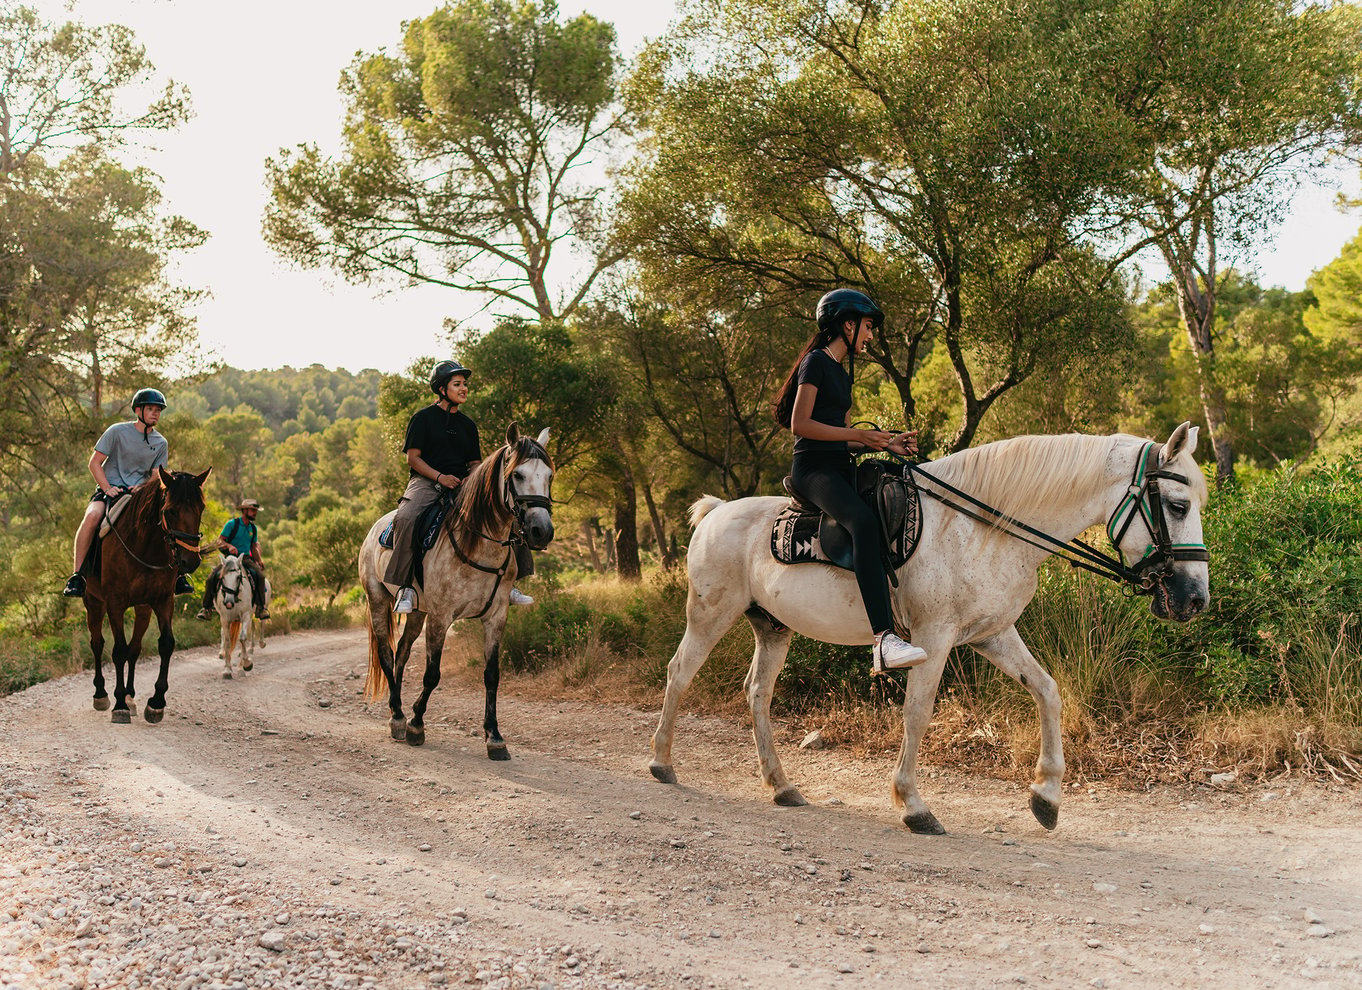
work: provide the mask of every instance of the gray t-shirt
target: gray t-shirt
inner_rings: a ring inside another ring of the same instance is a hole
[[[132,488],[146,480],[156,468],[168,463],[168,441],[153,428],[144,437],[135,422],[122,422],[110,426],[95,444],[95,450],[107,456],[103,468],[110,484],[119,487]]]

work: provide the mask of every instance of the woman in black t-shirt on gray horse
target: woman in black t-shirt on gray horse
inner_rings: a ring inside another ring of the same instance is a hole
[[[853,570],[874,636],[873,661],[876,672],[913,666],[925,660],[928,654],[896,635],[875,516],[856,491],[852,450],[887,450],[902,456],[916,452],[916,435],[850,427],[852,377],[842,366],[844,358],[862,353],[884,321],[884,314],[866,294],[850,289],[836,289],[822,296],[817,307],[818,330],[802,348],[773,405],[776,420],[796,435],[791,480],[800,494],[849,531],[853,541]]]
[[[470,370],[456,361],[439,361],[432,369],[429,382],[437,400],[413,415],[409,422],[403,447],[411,474],[393,522],[393,550],[384,575],[385,583],[400,588],[394,609],[399,614],[411,613],[417,602],[412,582],[415,563],[414,530],[421,513],[436,501],[444,490],[456,490],[481,459],[480,440],[476,423],[459,409],[468,398]],[[518,572],[522,577],[533,572],[532,558],[524,545],[516,545]],[[514,605],[532,604],[533,598],[513,588],[509,602]]]

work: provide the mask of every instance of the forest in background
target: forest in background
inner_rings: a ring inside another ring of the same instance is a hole
[[[1204,426],[1216,611],[1187,630],[1134,633],[1111,657],[1123,669],[1142,656],[1182,705],[1327,707],[1332,751],[1357,753],[1362,722],[1362,536],[1355,529],[1362,427],[1362,235],[1298,292],[1262,287],[1226,260],[1250,258],[1299,182],[1362,148],[1362,13],[1354,3],[1088,1],[1020,4],[689,0],[671,31],[626,63],[608,23],[536,0],[455,0],[404,26],[403,44],[339,67],[348,110],[337,155],[325,154],[301,121],[296,145],[261,163],[270,192],[263,237],[283,259],[367,285],[432,284],[489,298],[498,316],[486,330],[450,323],[444,349],[397,375],[309,368],[257,371],[218,367],[202,352],[190,312],[202,289],[175,284],[169,262],[210,233],[164,209],[155,172],[128,164],[130,147],[187,119],[191,94],[157,75],[149,55],[125,27],[53,22],[9,0],[0,7],[0,60],[9,68],[0,125],[0,658],[10,688],[47,675],[50,658],[79,662],[77,608],[56,593],[69,566],[69,541],[90,490],[88,449],[141,385],[161,386],[171,401],[161,424],[176,469],[213,467],[204,532],[217,531],[242,496],[260,499],[262,543],[283,614],[320,622],[354,604],[354,554],[371,520],[394,504],[406,474],[399,443],[408,416],[426,401],[429,363],[452,355],[474,369],[470,412],[489,452],[510,422],[552,430],[558,536],[535,579],[550,601],[516,620],[521,664],[644,643],[664,662],[675,619],[688,504],[704,491],[728,498],[779,491],[792,440],[770,417],[771,398],[809,332],[816,298],[834,285],[864,287],[890,316],[856,373],[856,417],[919,430],[928,456],[1025,432],[1124,432],[1161,437],[1186,418]],[[822,647],[792,666],[788,688],[805,699],[864,682],[851,655]],[[1136,717],[1149,692],[1134,675],[1079,704]],[[1031,616],[1080,599],[1110,617],[1105,598],[1049,579]],[[1170,277],[1146,285],[1133,262],[1155,258]],[[601,574],[620,580],[613,604],[589,590]],[[1053,628],[1052,666],[1075,649]]]

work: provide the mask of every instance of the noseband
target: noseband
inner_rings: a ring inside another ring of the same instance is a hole
[[[1143,591],[1151,591],[1157,583],[1171,574],[1175,563],[1185,561],[1209,562],[1209,554],[1204,544],[1173,544],[1169,534],[1159,486],[1160,479],[1188,485],[1187,477],[1159,469],[1157,458],[1157,445],[1151,442],[1146,444],[1139,458],[1125,496],[1110,516],[1107,525],[1107,532],[1113,545],[1119,550],[1121,542],[1137,516],[1142,519],[1152,542],[1147,545],[1140,561],[1131,568],[1129,580]]]

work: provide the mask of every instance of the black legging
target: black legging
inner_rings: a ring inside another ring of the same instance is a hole
[[[855,490],[854,470],[849,457],[843,463],[825,456],[808,457],[795,454],[791,475],[795,489],[849,531],[853,541],[853,568],[872,630],[877,634],[894,629],[883,562],[881,557],[878,524],[872,512]]]

